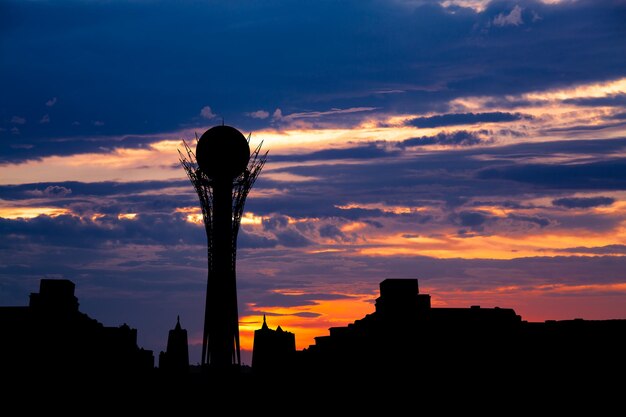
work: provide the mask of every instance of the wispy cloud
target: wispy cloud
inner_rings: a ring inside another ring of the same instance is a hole
[[[270,113],[264,110],[257,110],[257,111],[246,113],[249,116],[253,118],[260,119],[266,119],[269,117]]]
[[[30,196],[41,197],[43,196],[48,197],[64,197],[70,195],[72,192],[72,190],[63,186],[52,185],[47,187],[43,190],[36,189],[30,190],[25,191],[25,194]]]
[[[311,119],[334,115],[338,115],[373,111],[377,109],[376,107],[356,107],[352,108],[348,108],[344,109],[335,108],[328,110],[324,111],[320,111],[300,112],[288,114],[284,114],[278,108],[274,114],[274,118],[278,120],[285,121],[295,120],[300,119]]]
[[[582,208],[584,209],[601,206],[607,206],[612,204],[616,201],[614,198],[608,197],[598,196],[600,197],[575,197],[561,198],[557,199],[552,202],[555,206],[561,206],[567,208]]]
[[[210,106],[204,106],[201,110],[200,112],[200,116],[205,119],[210,119],[208,120],[215,118],[216,116],[213,112]]]
[[[502,13],[496,16],[493,20],[493,24],[500,27],[507,26],[518,26],[524,23],[522,16],[522,9],[519,5],[515,5],[513,9],[507,14]]]
[[[489,112],[487,113],[461,113],[437,115],[426,117],[419,117],[408,120],[411,125],[422,128],[427,128],[460,125],[468,125],[482,123],[494,123],[507,122],[525,119],[532,119],[532,116],[518,113],[496,112]]]

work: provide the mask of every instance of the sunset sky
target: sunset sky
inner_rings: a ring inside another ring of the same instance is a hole
[[[248,199],[239,239],[237,274],[242,347],[252,348],[252,335],[266,313],[269,325],[295,332],[298,349],[307,346],[333,326],[344,325],[373,311],[379,282],[386,278],[419,278],[420,292],[432,294],[434,306],[513,307],[525,320],[626,318],[626,0],[263,0],[212,1],[102,0],[0,0],[0,305],[25,305],[42,277],[74,280],[82,311],[110,326],[126,323],[138,329],[140,346],[160,352],[178,314],[189,332],[191,362],[199,363],[206,282],[206,241],[197,197],[178,161],[178,149],[223,119],[269,151],[268,162]]]

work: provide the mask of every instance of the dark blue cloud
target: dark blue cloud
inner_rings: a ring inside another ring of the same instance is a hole
[[[626,106],[626,94],[620,93],[601,97],[583,98],[567,99],[563,102],[569,104],[574,104],[584,106],[607,106],[622,107]]]
[[[415,146],[440,145],[463,146],[472,146],[487,142],[489,141],[481,139],[480,134],[486,134],[486,131],[476,132],[470,132],[463,130],[450,133],[441,132],[436,135],[430,136],[425,136],[414,138],[404,140],[397,145],[403,148]]]
[[[266,217],[262,219],[262,223],[264,230],[272,231],[283,228],[288,227],[289,221],[288,217],[281,215],[273,215],[270,217]]]
[[[272,292],[274,293],[267,293],[258,297],[256,303],[256,307],[284,307],[305,306],[316,305],[321,300],[335,300],[353,298],[347,295],[330,293],[314,293],[298,295],[286,294]]]
[[[413,153],[408,149],[397,155],[373,159],[365,165],[342,163],[311,165],[294,165],[274,171],[315,177],[314,181],[295,183],[269,180],[262,175],[254,189],[272,188],[282,190],[281,194],[265,197],[261,194],[249,199],[246,209],[264,217],[263,224],[267,232],[280,231],[288,226],[287,216],[366,220],[382,225],[377,219],[399,217],[377,208],[364,208],[363,204],[384,202],[388,204],[415,207],[444,207],[448,210],[463,206],[502,205],[508,208],[524,208],[528,205],[516,199],[527,192],[546,196],[553,200],[569,197],[572,190],[618,189],[623,186],[622,161],[612,156],[626,145],[626,139],[609,140],[565,141],[550,143],[521,143],[516,145],[484,148],[473,147],[452,152]],[[197,197],[187,180],[119,183],[113,182],[92,183],[70,182],[30,184],[0,187],[2,197],[22,206],[43,205],[67,208],[80,215],[89,216],[94,213],[103,213],[114,219],[119,213],[133,212],[148,215],[168,216],[177,208],[198,206]],[[568,165],[545,165],[533,163],[534,158],[549,158],[564,152],[581,157],[584,162]],[[270,233],[267,240],[250,241],[250,246],[271,246],[275,244]],[[433,218],[413,213],[409,216],[414,223],[431,222]],[[382,149],[390,146],[380,143]],[[181,189],[173,193],[173,187]],[[350,206],[353,202],[362,205]]]
[[[110,153],[116,148],[139,149],[147,149],[151,143],[161,139],[155,136],[147,136],[143,137],[131,135],[113,139],[111,137],[98,134],[93,136],[56,139],[50,139],[43,131],[41,137],[29,137],[15,136],[11,137],[5,136],[0,144],[0,163],[15,163],[30,159],[37,159],[42,157],[55,155],[62,156],[85,153]],[[67,136],[73,136],[73,132],[69,129]]]
[[[33,183],[14,185],[0,185],[0,191],[3,199],[12,200],[21,200],[31,198],[50,189],[61,188],[69,191],[62,197],[85,197],[90,196],[99,197],[117,195],[136,195],[144,191],[157,190],[170,187],[190,187],[189,181],[185,180],[177,181],[164,181],[116,182],[112,181],[94,182],[84,182],[74,181]]]
[[[126,244],[143,245],[157,244],[161,245],[190,244],[203,244],[205,240],[203,229],[186,221],[181,212],[169,215],[149,214],[139,214],[132,220],[120,219],[115,215],[106,215],[95,220],[68,215],[52,217],[42,215],[32,219],[6,219],[0,218],[0,235],[5,236],[3,245],[9,245],[19,241],[26,235],[30,241],[48,245],[70,247],[104,247],[112,241],[122,241]]]
[[[608,245],[599,247],[576,247],[560,249],[555,250],[556,252],[573,253],[579,253],[597,255],[626,255],[626,245],[616,244],[612,245]]]
[[[604,197],[600,196],[598,197],[573,197],[561,198],[553,200],[553,205],[568,208],[589,208],[601,206],[605,206],[613,204],[616,200],[610,197]]]
[[[112,146],[105,138],[115,134],[126,138],[115,144],[124,147],[144,147],[156,139],[142,135],[176,130],[183,126],[201,128],[219,121],[203,119],[199,111],[206,105],[228,122],[249,132],[272,123],[272,118],[254,119],[245,114],[261,109],[271,113],[281,107],[283,114],[365,106],[385,112],[445,113],[450,99],[471,95],[514,94],[624,76],[625,59],[624,47],[626,8],[622,2],[579,1],[548,5],[531,0],[520,3],[522,24],[498,26],[495,22],[499,15],[508,15],[518,3],[491,2],[483,12],[457,7],[444,8],[436,2],[394,2],[370,0],[292,2],[285,0],[226,2],[92,2],[77,0],[60,0],[53,2],[3,1],[2,16],[11,23],[2,26],[0,84],[0,154],[5,162],[56,154],[103,151]],[[13,117],[25,118],[25,124],[11,124]],[[451,122],[429,118],[425,123]],[[47,114],[50,123],[38,123]],[[400,93],[383,94],[390,89]],[[10,133],[15,126],[20,134]]]
[[[299,248],[309,246],[314,243],[297,231],[292,229],[287,229],[275,233],[278,243],[283,246],[291,248]]]
[[[246,232],[245,227],[242,227],[238,235],[237,244],[238,247],[243,249],[252,248],[271,248],[275,247],[279,242],[275,239],[268,237]]]
[[[626,122],[616,122],[614,123],[600,123],[596,125],[582,125],[570,126],[562,128],[550,128],[544,129],[544,132],[549,133],[567,132],[584,131],[598,131],[603,129],[615,127],[626,126]]]
[[[331,224],[327,224],[319,227],[319,233],[320,237],[333,239],[340,242],[349,240],[347,236],[336,226]]]
[[[461,225],[467,227],[474,228],[478,228],[482,225],[487,221],[489,217],[482,213],[476,212],[461,212],[458,216]]]
[[[620,190],[626,188],[626,159],[614,159],[614,160],[567,165],[545,165],[531,164],[519,166],[511,166],[503,168],[489,168],[478,172],[477,178],[494,180],[498,179],[509,180],[524,183],[530,183],[538,186],[551,187],[556,187],[564,189],[607,190]]]
[[[363,145],[359,145],[347,148],[337,149],[327,149],[309,153],[290,155],[270,155],[269,159],[273,162],[292,161],[312,161],[321,160],[344,159],[371,159],[382,158],[397,155],[398,151],[388,150],[374,143]]]
[[[269,317],[277,317],[290,316],[306,318],[314,318],[322,316],[322,314],[321,313],[309,312],[299,312],[286,314],[282,313],[268,312],[263,311],[263,315],[265,315]],[[259,328],[262,324],[262,320],[258,320],[260,321],[256,322],[259,326]],[[259,314],[260,312],[256,313]]]
[[[525,119],[530,119],[533,117],[528,115],[523,115],[519,113],[493,112],[486,113],[459,113],[439,115],[427,117],[422,117],[414,118],[408,121],[408,124],[421,128],[428,128],[449,126],[471,124],[475,124],[489,122],[507,122]]]
[[[509,219],[522,222],[526,222],[535,224],[542,228],[547,226],[550,224],[550,220],[546,218],[537,216],[531,216],[515,214],[510,214],[506,217]]]
[[[397,156],[370,160],[365,164],[342,163],[337,161],[329,165],[320,160],[318,164],[296,164],[273,170],[315,178],[311,181],[294,183],[260,178],[257,187],[281,190],[281,194],[269,197],[257,196],[248,202],[246,208],[258,215],[280,214],[295,217],[335,218],[353,220],[374,220],[399,216],[376,208],[365,208],[365,204],[383,203],[411,207],[441,207],[451,211],[469,204],[469,209],[483,205],[503,206],[507,208],[533,208],[520,197],[526,195],[544,196],[551,200],[570,197],[572,190],[582,191],[615,190],[625,186],[623,172],[624,159],[615,157],[626,144],[626,139],[586,140],[514,144],[509,146],[460,148],[454,151],[414,151],[409,147],[403,147],[403,152]],[[542,160],[550,161],[565,153],[577,163],[557,165],[536,163]],[[409,216],[413,222],[432,221],[428,216],[420,218],[414,213]]]

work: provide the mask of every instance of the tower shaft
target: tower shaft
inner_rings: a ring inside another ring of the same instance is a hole
[[[213,181],[213,224],[210,249],[210,259],[207,288],[204,343],[206,343],[206,362],[214,367],[222,368],[239,363],[240,352],[238,332],[238,316],[236,286],[236,275],[234,269],[233,254],[233,226],[232,181]]]

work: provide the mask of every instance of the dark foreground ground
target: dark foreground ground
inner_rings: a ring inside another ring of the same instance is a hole
[[[218,416],[255,414],[270,415],[462,415],[519,415],[524,412],[539,415],[589,414],[594,415],[623,415],[626,396],[626,375],[622,361],[613,367],[600,357],[595,361],[568,360],[545,361],[540,367],[528,363],[506,364],[501,367],[470,364],[457,368],[425,362],[419,367],[387,369],[373,373],[365,368],[348,372],[329,372],[327,368],[300,374],[286,371],[278,375],[257,375],[246,369],[236,372],[193,372],[183,375],[165,375],[157,371],[140,375],[93,375],[86,371],[66,373],[60,370],[38,374],[4,375],[0,415],[169,415],[214,415]]]

